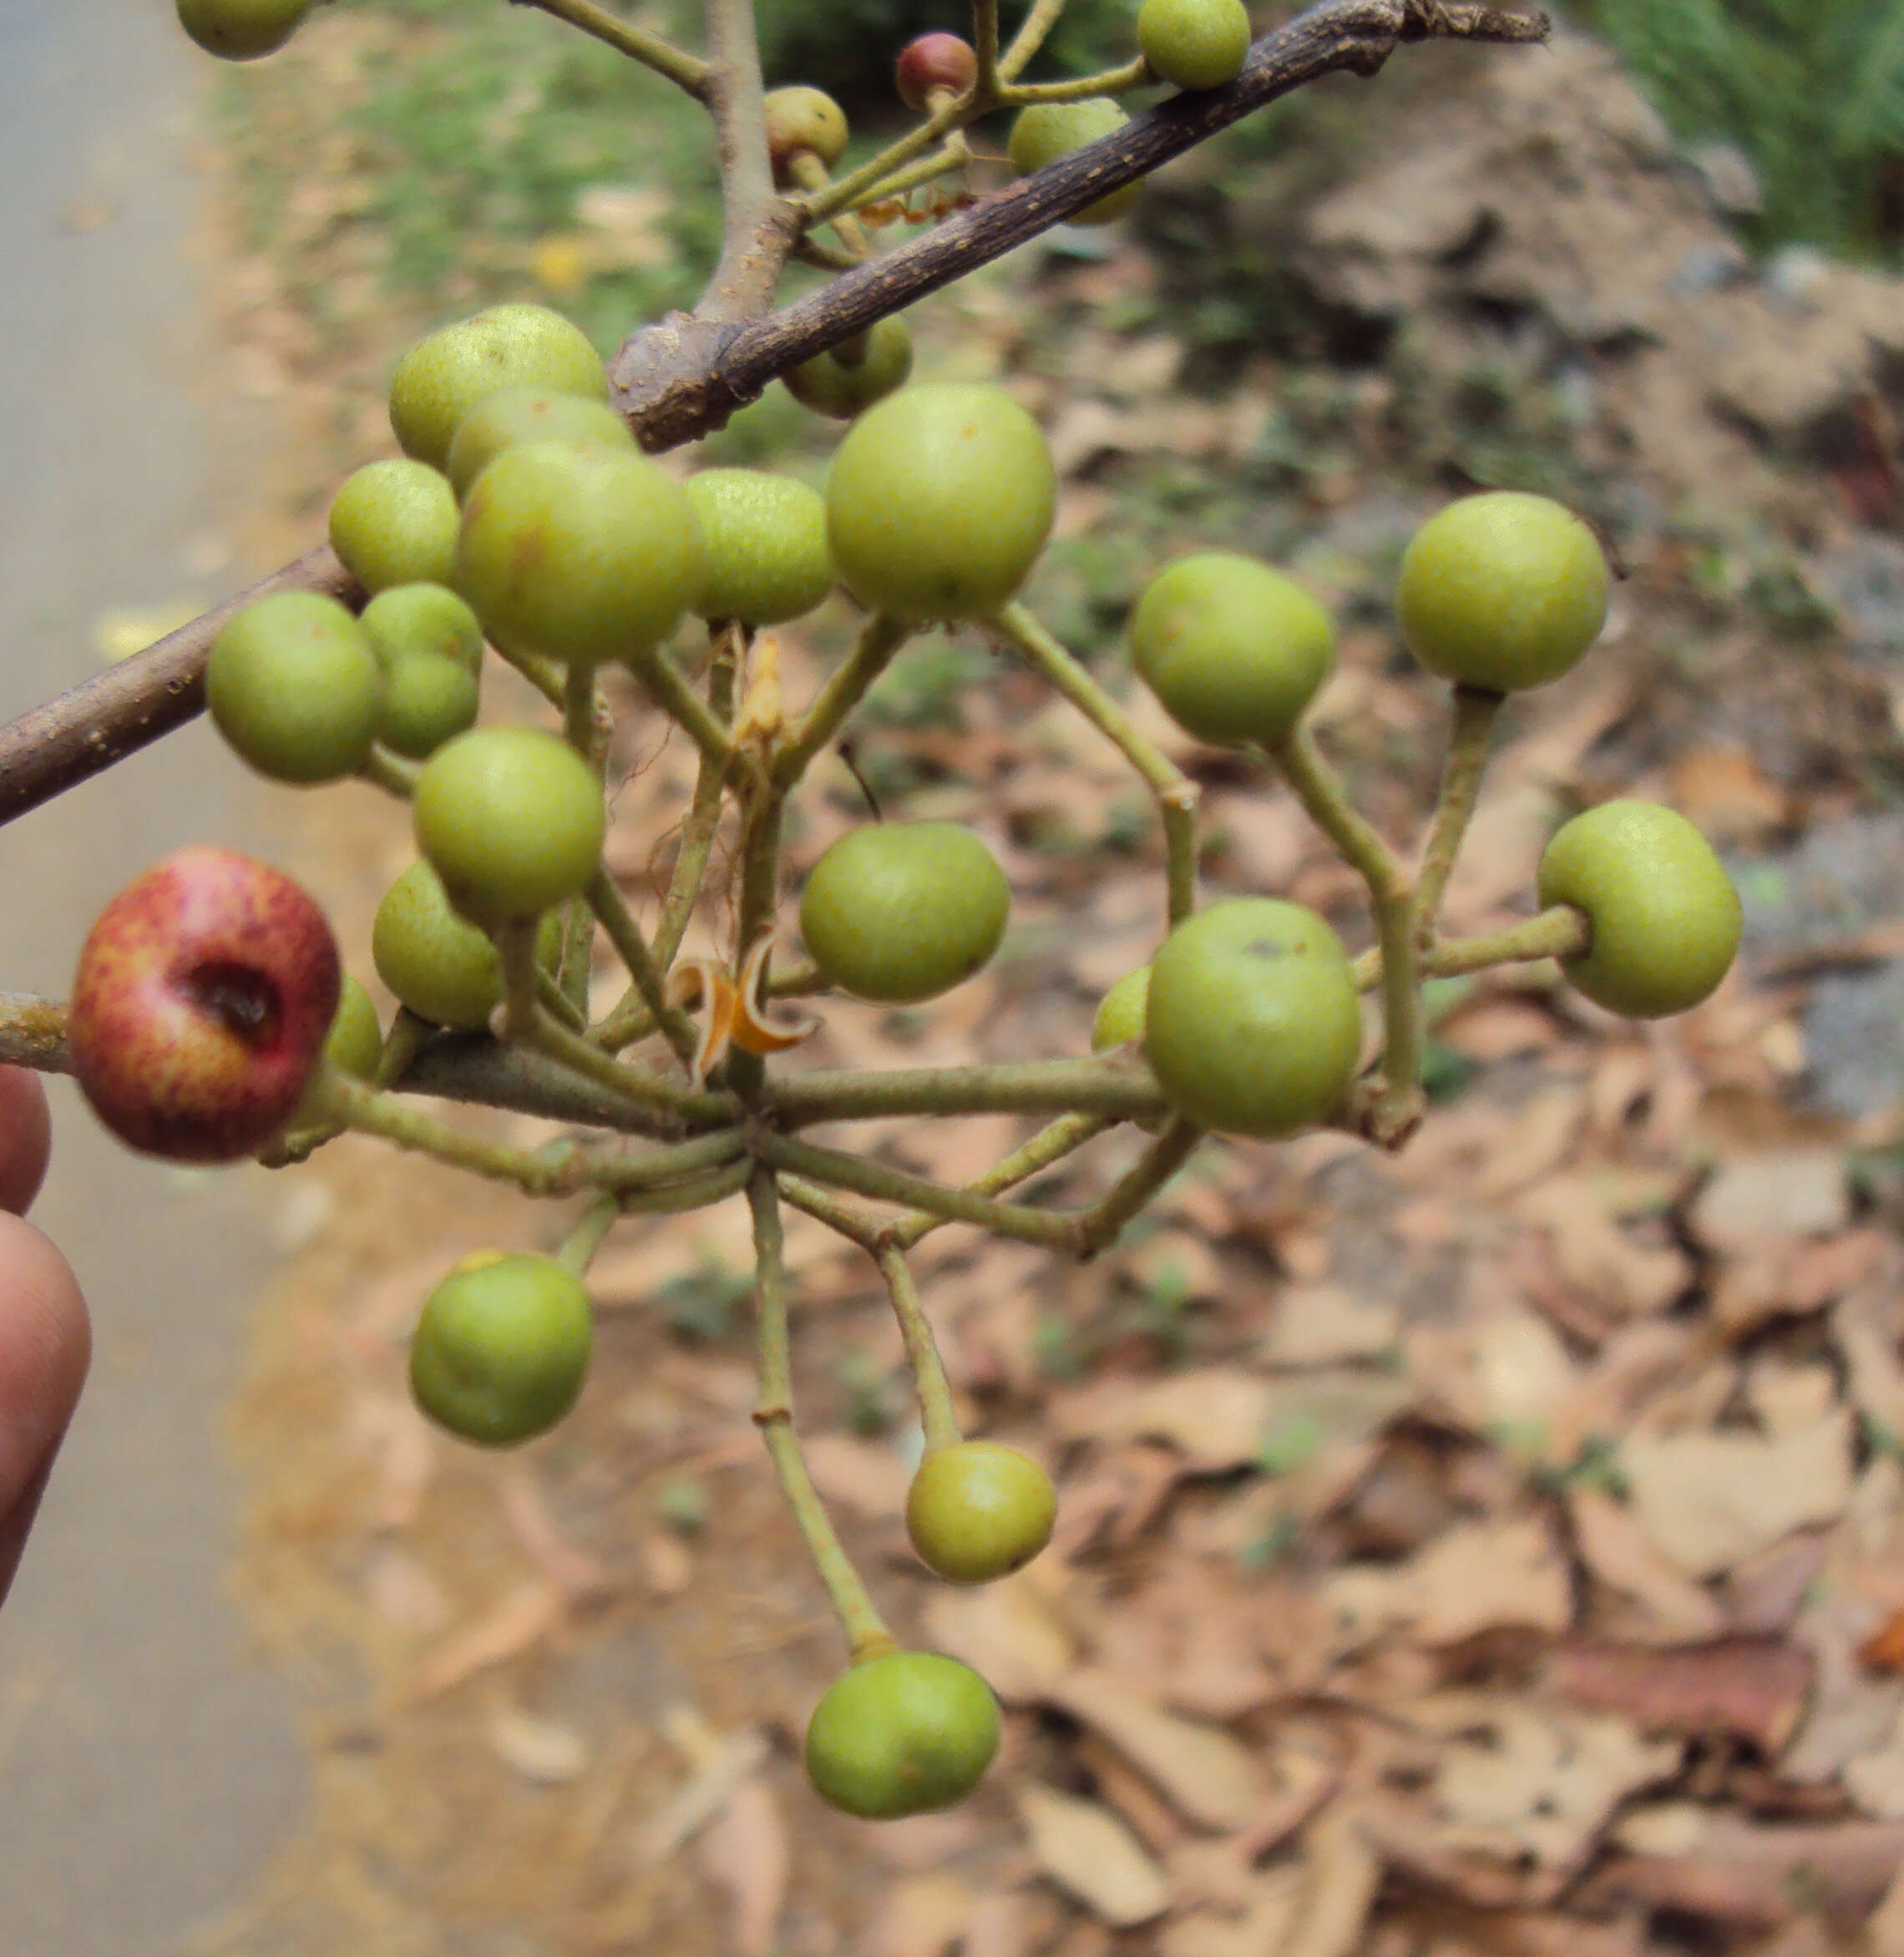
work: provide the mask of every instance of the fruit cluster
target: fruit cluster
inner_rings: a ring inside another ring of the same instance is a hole
[[[1444,939],[1437,921],[1503,700],[1569,672],[1603,629],[1609,574],[1593,531],[1548,498],[1505,491],[1463,498],[1425,523],[1404,554],[1395,605],[1401,637],[1428,672],[1452,684],[1453,728],[1442,788],[1418,862],[1406,862],[1364,819],[1315,746],[1306,716],[1335,659],[1328,613],[1284,573],[1243,555],[1199,551],[1157,569],[1128,624],[1132,675],[1193,740],[1237,751],[1281,777],[1367,884],[1375,943],[1354,960],[1323,916],[1268,895],[1199,903],[1195,787],[1019,598],[1053,528],[1058,481],[1038,423],[999,387],[909,379],[911,342],[895,318],[785,376],[797,398],[849,422],[821,492],[764,471],[708,468],[681,482],[638,450],[592,346],[554,312],[500,306],[429,335],[398,363],[388,406],[401,457],[368,463],[337,491],[328,530],[361,603],[286,589],[246,606],[219,631],[205,672],[208,710],[231,749],[262,776],[292,786],[365,778],[408,802],[418,853],[377,908],[370,955],[398,1012],[386,1029],[312,900],[276,870],[225,851],[191,850],[158,865],[107,907],[83,948],[67,1019],[73,1071],[104,1123],[134,1148],[186,1161],[296,1160],[349,1129],[586,1208],[554,1255],[481,1253],[450,1271],[423,1303],[409,1358],[416,1402],[449,1433],[493,1447],[544,1434],[575,1404],[590,1361],[589,1259],[618,1218],[747,1198],[758,1258],[759,1426],[854,1661],[820,1702],[806,1738],[813,1786],[848,1813],[881,1818],[941,1808],[971,1789],[996,1750],[1000,1712],[985,1681],[948,1657],[899,1649],[834,1534],[804,1469],[793,1420],[780,1209],[792,1203],[866,1249],[889,1291],[918,1387],[924,1442],[905,1515],[920,1560],[950,1582],[990,1582],[1038,1555],[1056,1520],[1051,1478],[1022,1452],[963,1435],[907,1257],[924,1234],[954,1220],[1086,1257],[1106,1247],[1208,1135],[1274,1140],[1329,1124],[1397,1147],[1421,1119],[1422,985],[1431,974],[1549,956],[1587,999],[1637,1018],[1686,1011],[1719,984],[1738,948],[1739,902],[1712,849],[1673,811],[1629,800],[1587,809],[1557,830],[1539,865],[1537,915],[1487,939]],[[777,972],[785,812],[907,640],[934,627],[975,629],[1038,675],[1121,750],[1156,805],[1168,927],[1152,958],[1101,1001],[1086,1059],[880,1076],[803,1075],[769,1064],[815,1029],[778,1002],[816,993],[914,1006],[965,984],[996,954],[1010,923],[1010,882],[979,836],[949,822],[868,820],[813,865],[798,904],[808,963]],[[645,925],[606,869],[610,668],[694,743],[700,770],[665,900]],[[876,1115],[986,1112],[1052,1117],[994,1170],[955,1190],[805,1137],[808,1128]],[[1235,76],[1248,43],[1239,0],[1144,0],[1142,74],[1209,88]],[[848,135],[836,105],[813,89],[767,99],[767,146],[781,184],[820,197]],[[856,644],[798,711],[784,698],[774,630],[815,609],[840,584],[867,615]],[[417,1110],[400,1090],[417,1085],[560,1114],[576,1132],[550,1149],[512,1150]],[[1148,1140],[1101,1200],[1075,1211],[1012,1200],[1013,1190],[1122,1122]],[[901,55],[901,97],[946,128],[988,83],[973,47],[935,33]],[[179,0],[187,29],[216,53],[248,58],[289,35],[304,0]],[[1032,171],[1123,117],[1108,97],[1024,101],[1010,148]],[[482,722],[484,668],[493,653],[544,695],[549,726]],[[732,917],[726,958],[681,955],[701,908]],[[625,969],[626,995],[605,1014],[590,1008],[598,940]],[[1380,1051],[1366,1062],[1363,993],[1380,994]],[[725,878],[711,845],[730,816],[740,842]]]

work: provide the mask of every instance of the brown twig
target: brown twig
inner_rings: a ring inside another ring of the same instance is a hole
[[[717,428],[782,372],[1018,246],[1109,191],[1147,174],[1258,108],[1330,72],[1374,74],[1402,43],[1440,37],[1514,44],[1544,41],[1550,23],[1538,11],[1456,0],[1328,0],[1256,42],[1238,79],[1225,88],[1170,98],[1113,134],[984,199],[931,231],[838,277],[819,291],[769,314],[772,286],[792,244],[798,214],[782,199],[757,205],[752,244],[725,250],[698,316],[673,314],[627,339],[611,366],[615,401],[650,451],[670,448]],[[200,710],[204,658],[221,622],[242,604],[275,589],[349,589],[329,550],[316,550],[120,665],[0,729],[0,824],[89,777]],[[750,200],[757,191],[751,140],[722,158]],[[713,0],[712,25],[747,0]]]

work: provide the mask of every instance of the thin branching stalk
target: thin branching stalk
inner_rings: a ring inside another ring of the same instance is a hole
[[[1565,961],[1583,956],[1591,946],[1591,925],[1585,914],[1570,906],[1558,905],[1541,913],[1534,918],[1494,933],[1464,938],[1441,940],[1432,945],[1421,960],[1424,976],[1459,977],[1511,963],[1534,962],[1550,958]],[[1379,950],[1370,949],[1353,962],[1352,972],[1359,989],[1368,991],[1381,981],[1381,963]]]
[[[1093,1257],[1115,1242],[1125,1227],[1189,1159],[1203,1136],[1203,1131],[1181,1117],[1173,1118],[1135,1163],[1100,1201],[1085,1211],[1076,1222],[1078,1255]]]
[[[795,1430],[783,1237],[773,1176],[766,1169],[756,1169],[747,1183],[757,1262],[757,1335],[758,1398],[754,1415],[780,1484],[846,1638],[851,1659],[855,1663],[897,1648],[894,1641],[836,1533],[808,1471]]]
[[[676,864],[656,930],[653,953],[655,964],[665,974],[677,955],[701,889],[722,810],[727,764],[703,749],[691,807],[684,819]],[[724,729],[732,725],[736,682],[747,635],[744,627],[729,623],[713,632],[706,685],[709,711]]]
[[[696,99],[706,99],[709,82],[709,63],[677,48],[661,38],[587,0],[514,0],[514,3],[535,7],[652,69]]]
[[[1146,1066],[1132,1058],[978,1064],[966,1066],[875,1071],[821,1070],[776,1076],[771,1103],[777,1120],[787,1127],[808,1126],[818,1122],[914,1115],[1020,1114],[1038,1115],[1087,1114],[1113,1119],[1146,1119],[1165,1110],[1161,1093]]]
[[[554,1253],[553,1260],[577,1280],[584,1277],[609,1231],[621,1213],[619,1200],[613,1195],[605,1193],[595,1197]]]
[[[1165,839],[1169,919],[1174,924],[1192,914],[1196,901],[1196,814],[1200,791],[1146,736],[1125,711],[1021,603],[1007,604],[990,626],[1112,742],[1143,780],[1158,805]]]
[[[1504,698],[1503,695],[1459,685],[1455,689],[1450,744],[1436,806],[1416,883],[1413,926],[1417,948],[1425,952],[1433,941],[1441,901],[1477,802],[1481,778]]]
[[[1115,1125],[1110,1118],[1096,1115],[1074,1114],[1061,1117],[965,1186],[972,1193],[998,1196],[1048,1170]],[[944,1225],[945,1219],[921,1211],[886,1226],[882,1236],[903,1252]]]
[[[912,628],[883,615],[875,615],[863,628],[852,651],[826,681],[804,716],[785,737],[772,761],[772,779],[783,791],[797,783],[816,756],[837,736],[845,721],[908,639]]]
[[[958,1444],[962,1438],[951,1390],[931,1326],[923,1307],[903,1251],[889,1244],[877,1252],[876,1261],[888,1291],[915,1385],[921,1414],[925,1447],[929,1451]]]
[[[1062,82],[1014,85],[1003,89],[1000,99],[1005,105],[1016,107],[1043,103],[1063,103],[1106,96],[1114,97],[1156,81],[1147,61],[1141,57],[1133,61],[1100,73]]]
[[[1000,78],[1006,83],[1014,82],[1042,47],[1061,16],[1067,0],[1036,0],[998,63]]]
[[[663,977],[637,923],[605,869],[599,869],[585,893],[594,913],[629,972],[633,984],[656,1025],[661,1030],[684,1065],[692,1068],[699,1041],[693,1024],[680,1009],[666,1004]]]

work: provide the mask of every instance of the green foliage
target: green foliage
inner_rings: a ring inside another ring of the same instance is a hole
[[[1762,245],[1800,240],[1851,255],[1897,258],[1904,246],[1904,10],[1893,0],[1582,0],[1581,17],[1608,38],[1678,134],[1688,138],[1729,140],[1747,154],[1761,179],[1765,207],[1748,227]]]

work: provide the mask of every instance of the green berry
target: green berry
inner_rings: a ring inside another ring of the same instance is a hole
[[[1236,78],[1248,54],[1251,25],[1243,0],[1144,0],[1137,16],[1137,33],[1140,48],[1152,69],[1163,79],[1185,89],[1209,89],[1223,85]]]
[[[1100,1054],[1143,1037],[1151,972],[1147,964],[1125,974],[1109,989],[1101,999],[1093,1022],[1091,1038],[1091,1051]]]
[[[287,43],[308,12],[311,0],[177,0],[177,15],[185,31],[201,48],[224,59],[240,61],[258,58],[276,51]]]
[[[393,376],[390,400],[392,426],[404,452],[440,469],[445,466],[458,426],[473,407],[504,389],[528,387],[606,401],[610,388],[602,362],[585,334],[559,314],[535,304],[509,304],[494,307],[431,334],[405,353]]]
[[[907,1529],[914,1549],[929,1568],[949,1580],[966,1584],[988,1583],[1020,1568],[1036,1556],[1050,1540],[1056,1515],[1056,1494],[1045,1469],[1024,1454],[1001,1443],[975,1439],[927,1452],[909,1487],[906,1509]]]
[[[360,982],[346,973],[342,979],[339,1002],[322,1049],[322,1059],[332,1070],[364,1082],[373,1079],[382,1059],[382,1035],[376,1009],[368,993]],[[320,1117],[315,1103],[316,1081],[287,1126],[309,1125]]]
[[[484,646],[481,628],[472,609],[455,592],[439,584],[418,584],[394,587],[379,593],[365,608],[359,620],[374,653],[387,670],[413,653],[446,658],[465,668],[473,678],[480,670]]]
[[[412,759],[426,759],[448,741],[473,726],[479,707],[479,686],[477,676],[460,661],[427,651],[403,655],[387,667],[377,725],[378,737],[396,753]]]
[[[382,674],[358,621],[337,600],[316,593],[276,593],[246,607],[226,623],[213,644],[205,670],[206,701],[215,724],[235,751],[261,773],[281,782],[315,785],[353,774],[369,756],[382,691]]]
[[[1010,907],[1010,885],[987,847],[970,829],[949,822],[875,824],[851,832],[830,847],[815,866],[801,899],[801,930],[808,950],[829,983],[861,999],[894,1004],[918,1003],[937,996],[974,975],[990,959],[1002,939]]]
[[[1017,592],[1044,547],[1055,514],[1056,476],[1042,432],[1030,416],[1000,388],[975,383],[927,382],[902,389],[867,411],[849,429],[833,460],[826,492],[831,549],[843,580],[868,609],[910,624],[975,620],[991,616]]]
[[[833,569],[828,547],[826,503],[817,491],[791,478],[748,468],[707,469],[689,478],[685,488],[706,548],[706,574],[696,612],[709,620],[737,620],[751,626],[771,625],[799,617],[821,603],[833,586]]]
[[[792,158],[803,152],[813,154],[829,169],[845,150],[848,133],[847,118],[837,102],[818,88],[798,84],[768,91],[763,103],[767,149],[778,181],[787,182]]]
[[[804,1752],[809,1780],[825,1801],[848,1813],[868,1819],[891,1819],[944,1809],[971,1793],[997,1751],[1001,1726],[997,1702],[982,1677],[955,1660],[925,1651],[895,1651],[863,1661],[837,1678],[819,1702],[808,1728]]]
[[[1124,128],[1130,119],[1122,107],[1107,97],[1094,97],[1075,102],[1035,104],[1020,110],[1007,141],[1010,160],[1020,175],[1030,174],[1074,150]],[[1111,223],[1125,214],[1137,200],[1142,185],[1132,181],[1071,215],[1069,223],[1088,226]]]
[[[331,505],[328,536],[338,557],[367,590],[375,594],[389,588],[418,583],[447,584],[453,569],[458,518],[455,498],[448,479],[428,464],[407,458],[392,458],[367,464],[348,478]]]
[[[646,654],[671,635],[702,589],[705,551],[691,504],[681,488],[647,458],[575,441],[550,441],[509,448],[484,471],[465,498],[455,580],[493,642],[505,652],[531,650],[572,665],[588,666]]]
[[[1152,961],[1145,1021],[1145,1052],[1165,1096],[1177,1112],[1203,1128],[1266,1139],[1291,1135],[1323,1122],[1338,1110],[1355,1070],[1363,1034],[1356,990],[1342,943],[1324,920],[1303,907],[1275,898],[1242,898],[1217,903],[1175,928]]]
[[[581,1283],[560,1265],[545,1257],[483,1252],[463,1260],[428,1297],[412,1342],[409,1372],[418,1405],[440,1426],[465,1439],[491,1447],[514,1446],[549,1430],[570,1410],[581,1390],[592,1348],[590,1303]]]
[[[534,918],[585,889],[599,867],[607,818],[601,784],[586,761],[561,738],[537,728],[508,726],[473,730],[448,742],[427,761],[416,784],[412,807],[418,847],[438,872],[455,909],[479,923],[494,925]]]
[[[458,1030],[484,1030],[503,996],[499,958],[489,938],[453,911],[437,873],[428,862],[418,862],[401,875],[385,894],[374,918],[372,942],[372,963],[381,980],[407,1009],[430,1024]],[[560,913],[552,912],[544,918],[538,937],[538,959],[551,968],[560,957]]]
[[[1396,609],[1401,633],[1410,650],[1429,671],[1466,686],[1503,694],[1547,684],[1572,670],[1600,633],[1607,611],[1609,578],[1604,554],[1592,528],[1562,505],[1542,496],[1499,490],[1466,498],[1445,508],[1415,534],[1402,558]]]
[[[913,343],[909,328],[902,316],[893,315],[883,318],[855,340],[824,351],[788,370],[781,377],[790,395],[810,410],[838,419],[850,420],[902,386],[912,372]]]
[[[1563,825],[1551,839],[1540,862],[1537,888],[1542,907],[1569,903],[1586,914],[1593,933],[1587,953],[1562,963],[1566,978],[1582,994],[1609,1010],[1631,1018],[1653,1019],[1685,1012],[1711,995],[1731,967],[1740,942],[1743,914],[1736,891],[1716,853],[1695,827],[1670,808],[1635,800],[1615,800],[1587,811]]]
[[[458,500],[463,499],[483,469],[505,449],[534,441],[554,439],[590,442],[615,452],[631,453],[636,446],[630,426],[604,401],[542,388],[507,388],[475,404],[458,423],[447,458],[446,472]]]
[[[1276,746],[1289,733],[1331,670],[1335,636],[1329,615],[1315,600],[1282,574],[1248,557],[1210,551],[1179,559],[1154,577],[1139,600],[1129,631],[1137,669],[1174,721],[1195,737],[1218,746]]]

